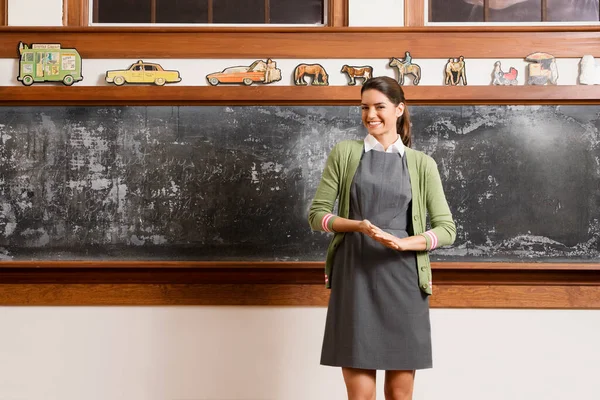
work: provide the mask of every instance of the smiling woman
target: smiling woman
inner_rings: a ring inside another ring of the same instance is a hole
[[[411,148],[411,122],[403,90],[396,80],[389,77],[377,77],[366,80],[361,90],[361,117],[368,134],[363,140],[344,140],[335,145],[328,158],[309,211],[309,222],[312,230],[333,233],[326,256],[325,285],[331,289],[321,355],[321,365],[341,367],[350,398],[375,398],[376,384],[376,370],[385,370],[385,393],[402,394],[401,399],[412,399],[415,370],[432,368],[432,352],[429,316],[429,299],[432,283],[429,251],[452,243],[456,235],[456,228],[444,194],[436,162],[424,153]],[[431,229],[427,229],[426,216],[430,219]]]
[[[94,24],[152,24],[156,23],[167,24],[294,24],[324,25],[325,21],[325,0],[306,0],[301,2],[294,0],[246,0],[242,3],[238,0],[129,0],[91,0],[92,18]]]

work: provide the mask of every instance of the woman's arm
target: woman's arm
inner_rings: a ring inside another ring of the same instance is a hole
[[[333,210],[335,202],[338,196],[341,176],[338,160],[337,160],[339,152],[337,144],[330,153],[323,171],[322,177],[314,197],[309,211],[308,220],[312,230],[317,231],[322,231],[331,232],[333,223],[338,217],[331,214]]]
[[[368,220],[354,220],[338,217],[333,221],[332,227],[335,232],[360,232],[373,238],[377,240],[375,237],[376,232],[381,230],[375,226]]]
[[[456,227],[444,193],[442,184],[437,165],[433,159],[429,158],[428,160],[425,187],[425,197],[427,210],[431,225],[431,229],[421,234],[426,240],[426,250],[432,250],[435,248],[452,244],[456,237]]]
[[[426,244],[427,245],[425,237],[421,235],[417,235],[404,238],[399,238],[376,227],[372,237],[379,242],[384,245],[390,248],[400,251],[422,251],[427,250]]]

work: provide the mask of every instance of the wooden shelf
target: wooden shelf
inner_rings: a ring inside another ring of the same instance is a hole
[[[148,86],[74,86],[70,87],[34,85],[30,87],[16,86],[0,87],[0,104],[13,106],[22,105],[169,105],[358,105],[360,96],[360,87],[342,86],[315,87],[275,86],[181,86],[177,85],[164,87]],[[409,104],[420,105],[523,104],[600,104],[600,86],[491,86],[408,86],[404,88]]]
[[[322,262],[158,262],[133,261],[5,261],[0,263],[0,305],[220,305],[327,306],[329,291],[324,288]],[[445,262],[433,264],[434,293],[431,307],[600,309],[600,263],[533,263]]]
[[[0,262],[0,282],[18,284],[62,283],[75,284],[112,284],[125,283],[148,284],[302,284],[323,285],[324,262],[188,261],[16,261]],[[431,264],[437,285],[459,284],[464,285],[524,285],[541,286],[558,284],[569,286],[585,285],[600,286],[600,263],[532,263],[510,262],[438,262]]]
[[[191,58],[299,58],[328,59],[333,58],[364,59],[400,57],[409,49],[414,59],[457,57],[461,55],[467,58],[522,58],[535,51],[546,51],[557,57],[581,57],[585,54],[599,56],[600,28],[596,26],[579,27],[431,27],[387,28],[227,28],[218,27],[198,28],[167,28],[147,27],[143,28],[89,27],[80,28],[58,27],[0,27],[0,58],[17,58],[17,43],[60,43],[65,47],[77,48],[83,58]]]

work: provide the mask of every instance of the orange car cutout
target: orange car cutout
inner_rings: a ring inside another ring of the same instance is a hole
[[[126,70],[113,70],[107,71],[105,79],[107,83],[113,83],[119,87],[125,83],[153,83],[159,86],[161,86],[167,83],[173,83],[180,82],[181,78],[179,72],[174,70],[164,70],[158,63],[147,63],[140,60],[133,64]]]
[[[226,68],[221,72],[217,72],[207,75],[206,77],[209,83],[214,86],[223,83],[242,83],[248,86],[255,82],[266,84],[281,80],[281,70],[276,67],[276,62],[271,59],[267,59],[267,61],[259,60],[254,61],[250,66],[238,66]]]

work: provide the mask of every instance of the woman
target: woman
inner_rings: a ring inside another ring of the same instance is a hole
[[[376,370],[385,370],[385,399],[412,399],[415,369],[432,368],[431,340],[428,296],[431,292],[431,273],[428,251],[454,242],[456,230],[445,196],[435,161],[424,153],[411,149],[411,130],[409,113],[401,86],[391,77],[376,77],[366,81],[361,89],[362,121],[369,133],[364,140],[349,140],[338,143],[330,153],[309,213],[311,229],[335,233],[327,252],[325,282],[332,289],[327,316],[321,360],[322,365],[341,366],[349,399],[374,399]],[[433,229],[426,230],[426,214]],[[331,214],[337,199],[338,215]]]

